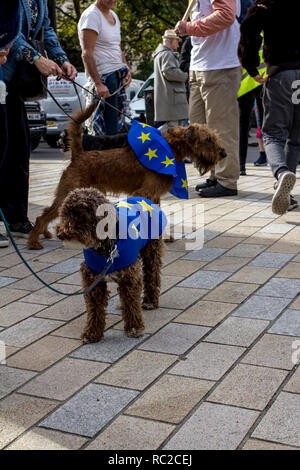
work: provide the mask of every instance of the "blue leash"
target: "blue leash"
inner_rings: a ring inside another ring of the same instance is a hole
[[[2,210],[0,209],[0,215],[3,221],[8,235],[10,239],[15,250],[22,261],[34,276],[45,286],[56,293],[67,296],[72,296],[88,294],[95,288],[96,288],[101,281],[102,281],[110,267],[111,267],[114,261],[114,258],[118,255],[116,245],[110,254],[108,261],[104,269],[100,274],[98,279],[92,284],[88,290],[80,292],[72,293],[65,293],[58,290],[52,287],[38,276],[33,270],[22,255],[12,236],[7,222]]]

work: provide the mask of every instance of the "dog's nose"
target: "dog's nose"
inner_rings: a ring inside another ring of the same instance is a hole
[[[223,159],[227,157],[227,153],[225,151],[221,151],[223,152],[220,152],[220,157]]]
[[[63,232],[57,232],[56,235],[58,239],[62,241],[65,240],[65,236]]]

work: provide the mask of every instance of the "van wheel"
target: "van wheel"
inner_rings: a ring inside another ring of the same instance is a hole
[[[38,146],[40,142],[41,138],[40,136],[38,137],[32,137],[31,140],[31,151],[34,151]]]
[[[46,142],[47,142],[50,147],[54,148],[58,148],[57,141],[59,137],[57,136],[45,136],[44,138]]]

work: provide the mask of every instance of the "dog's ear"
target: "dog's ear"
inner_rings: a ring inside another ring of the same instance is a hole
[[[185,140],[189,140],[194,138],[195,136],[195,128],[192,126],[188,126],[184,131],[183,136]]]

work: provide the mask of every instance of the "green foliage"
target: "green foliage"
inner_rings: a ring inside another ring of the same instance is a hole
[[[121,22],[122,40],[122,47],[129,65],[135,69],[134,77],[143,79],[147,78],[153,70],[152,53],[161,41],[161,37],[166,29],[172,29],[175,25],[182,17],[188,5],[188,0],[119,0],[115,10],[119,17]],[[57,28],[60,41],[68,56],[72,63],[76,66],[78,70],[83,70],[81,58],[81,52],[78,40],[77,25],[81,12],[93,2],[88,0],[75,0],[67,2],[63,0],[56,0],[57,10]]]

